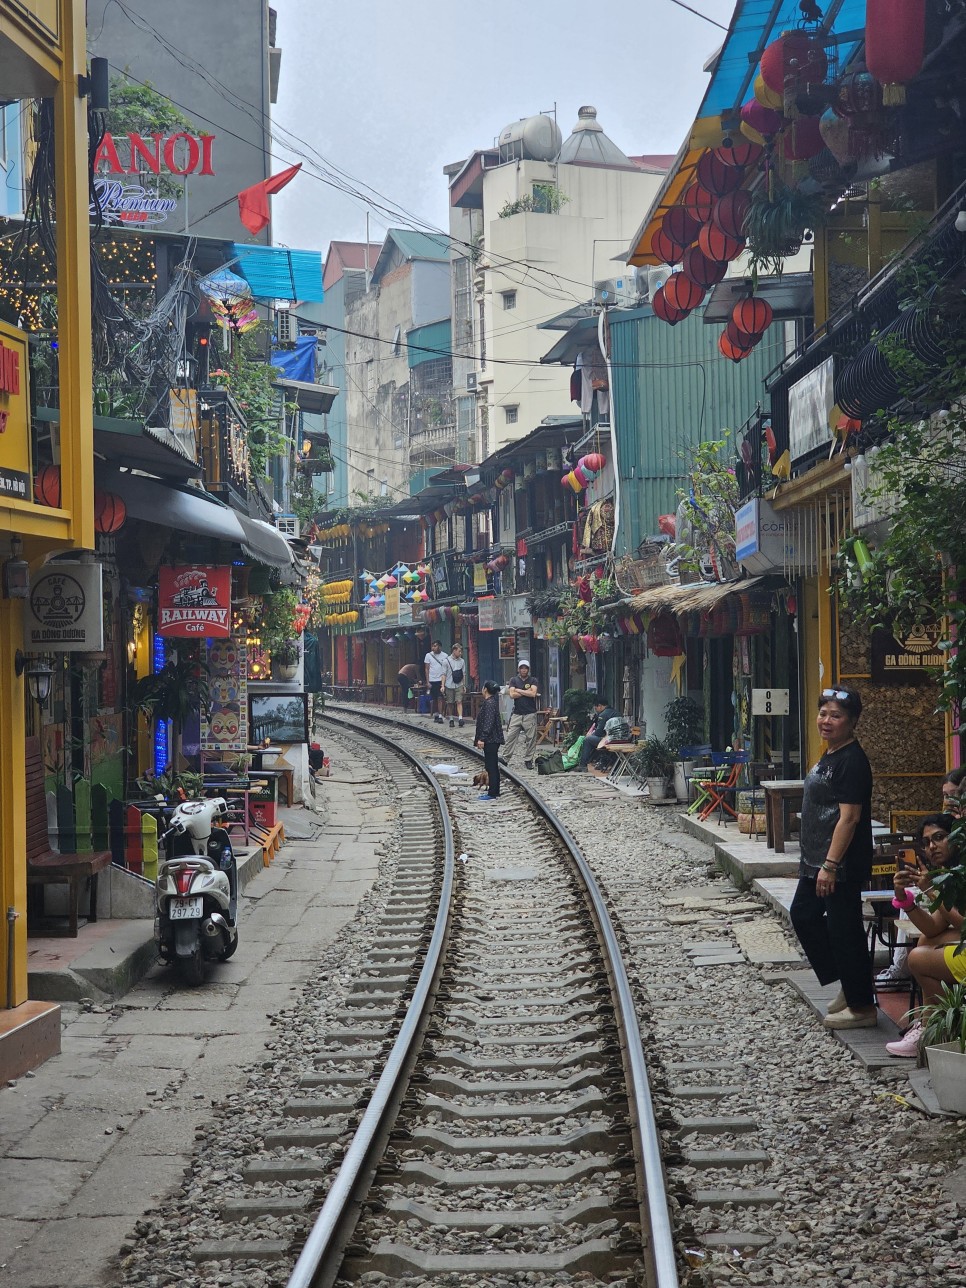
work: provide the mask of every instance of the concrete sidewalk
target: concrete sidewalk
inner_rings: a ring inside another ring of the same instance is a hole
[[[387,816],[382,789],[360,771],[358,782],[330,780],[319,789],[328,820],[317,838],[288,842],[270,867],[259,872],[243,894],[239,949],[230,962],[213,967],[207,985],[191,991],[180,986],[169,969],[157,966],[120,1001],[90,1009],[65,1004],[62,1052],[28,1076],[0,1089],[0,1284],[7,1288],[101,1288],[115,1278],[115,1258],[139,1217],[179,1183],[210,1105],[244,1083],[243,1066],[261,1059],[272,1030],[270,1019],[315,972],[319,953],[354,915],[378,872],[377,846],[385,834]]]

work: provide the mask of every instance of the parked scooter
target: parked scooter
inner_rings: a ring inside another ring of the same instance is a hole
[[[228,805],[223,797],[209,799],[182,801],[169,813],[161,812],[167,827],[158,839],[164,855],[159,860],[156,896],[155,940],[163,960],[174,963],[186,984],[197,985],[204,981],[207,962],[228,960],[238,948],[237,926],[238,874],[229,832],[221,824],[227,815]]]

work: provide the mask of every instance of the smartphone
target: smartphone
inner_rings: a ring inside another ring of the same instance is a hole
[[[897,853],[897,870],[905,869],[919,872],[919,857],[914,848],[907,848]]]

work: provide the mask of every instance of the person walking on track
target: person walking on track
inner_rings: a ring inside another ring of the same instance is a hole
[[[524,762],[527,769],[532,769],[537,741],[537,700],[539,696],[538,686],[530,673],[529,658],[520,658],[518,662],[518,673],[507,687],[507,693],[513,700],[513,712],[509,722],[504,748],[503,764],[509,765],[518,740],[522,736],[524,740]]]
[[[442,723],[445,706],[443,690],[448,671],[448,655],[443,652],[440,640],[432,641],[430,651],[424,656],[425,678],[429,688],[431,707],[435,722]]]
[[[454,718],[458,718],[460,728],[464,727],[463,710],[463,701],[465,694],[465,664],[461,644],[458,642],[453,644],[448,660],[445,688],[446,704],[450,712],[449,727],[454,727]]]

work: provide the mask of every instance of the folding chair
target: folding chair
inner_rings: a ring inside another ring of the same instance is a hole
[[[747,750],[737,752],[712,753],[712,762],[723,770],[731,768],[724,778],[700,780],[699,786],[705,790],[709,798],[698,816],[699,821],[706,821],[714,811],[718,809],[720,822],[725,823],[725,810],[733,818],[737,818],[737,811],[727,798],[734,798],[738,791],[744,789],[740,783],[743,768],[749,764],[750,754]]]

